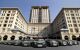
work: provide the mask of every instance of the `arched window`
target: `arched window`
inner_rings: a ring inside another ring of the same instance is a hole
[[[14,34],[12,37],[11,35],[11,40],[14,40],[15,38]]]
[[[3,38],[3,40],[7,40],[8,36],[6,34]]]
[[[64,40],[69,40],[68,36],[63,37],[66,39]]]
[[[74,34],[72,37],[72,40],[76,40],[76,36]]]
[[[80,36],[76,38],[78,39],[76,40],[80,41]]]
[[[22,36],[19,36],[19,40],[22,40]]]

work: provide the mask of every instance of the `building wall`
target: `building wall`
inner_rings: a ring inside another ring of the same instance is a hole
[[[34,35],[38,35],[42,36],[43,32],[43,29],[47,27],[49,24],[50,23],[38,23],[34,24],[32,23],[28,23],[28,32],[27,30],[28,34]],[[45,33],[45,32],[44,31],[44,33]]]
[[[28,31],[27,30],[27,23],[24,18],[22,14],[21,13],[18,8],[0,8],[0,36],[3,38],[3,36],[7,35],[8,37],[7,41],[8,40],[10,40],[10,38],[13,34],[15,37],[18,37],[24,35],[24,33],[20,32],[21,33],[16,33],[20,31],[16,31],[15,33],[10,30],[14,29],[18,29],[23,31],[24,32]],[[17,39],[19,38],[15,38]],[[2,40],[3,40],[4,39],[2,39]]]
[[[70,40],[72,40],[72,36],[74,36],[79,37],[80,31],[80,8],[63,8],[59,13],[53,22],[53,31],[54,29],[53,33],[55,33],[59,31],[61,30],[59,29],[64,29],[62,28],[67,29],[68,29],[68,33],[67,34],[69,35],[67,35],[64,33],[64,35],[61,31],[62,38],[63,40],[65,36],[67,36],[68,36]],[[65,27],[64,28],[64,26],[65,26]],[[63,36],[64,36],[64,37],[63,38]]]
[[[28,22],[33,23],[49,23],[50,21],[50,14],[48,6],[32,6],[32,8],[30,14],[30,20],[29,18],[30,21]]]

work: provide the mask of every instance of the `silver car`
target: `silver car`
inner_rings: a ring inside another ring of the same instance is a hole
[[[38,40],[34,40],[31,44],[32,47],[37,47],[41,48],[42,47],[46,47],[46,41],[43,39],[36,39]]]
[[[62,46],[67,46],[68,44],[69,43],[65,40],[58,40],[59,45]]]
[[[33,40],[29,40],[31,39],[22,41],[22,46],[26,47],[30,47]]]
[[[15,43],[12,45],[16,46],[18,46],[22,45],[22,40],[16,40],[12,43]]]
[[[58,41],[57,41],[53,39],[50,39],[46,40],[46,42],[47,46],[52,47],[58,47],[59,44]]]
[[[69,40],[68,43],[68,45],[72,46],[73,45],[79,45],[79,42],[75,40]]]
[[[75,40],[73,40],[73,45],[79,45],[79,42]]]

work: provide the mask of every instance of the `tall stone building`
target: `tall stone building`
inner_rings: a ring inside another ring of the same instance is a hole
[[[50,23],[50,14],[49,7],[47,6],[32,6],[30,14],[30,17],[28,25],[28,32],[27,30],[28,34],[31,34],[33,36],[31,37],[38,36],[39,37],[40,35],[41,37],[43,33],[46,33],[44,32],[42,32],[44,28],[48,26]]]
[[[32,8],[30,14],[30,21],[28,22],[33,23],[50,23],[50,12],[48,6],[32,6]]]
[[[27,27],[27,23],[23,16],[18,8],[0,8],[0,40],[15,40],[19,39],[19,40],[26,35]]]
[[[76,40],[77,37],[80,37],[80,8],[63,8],[59,13],[55,19],[54,18],[53,25],[53,37],[56,38],[60,38],[64,40]]]

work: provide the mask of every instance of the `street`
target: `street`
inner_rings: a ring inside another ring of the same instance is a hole
[[[8,45],[0,45],[0,50],[80,50],[80,45],[67,46],[63,46],[55,47],[49,47],[43,48],[39,48],[27,47],[16,46]]]

